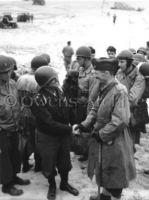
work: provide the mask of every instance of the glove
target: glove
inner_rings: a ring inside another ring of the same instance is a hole
[[[98,143],[101,143],[103,141],[101,139],[98,131],[93,131],[92,133],[92,137],[95,138]]]

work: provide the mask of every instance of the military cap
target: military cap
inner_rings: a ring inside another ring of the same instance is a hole
[[[110,71],[116,73],[119,67],[118,66],[118,60],[114,58],[99,58],[101,59],[96,59],[94,66],[94,69],[98,71],[98,70],[103,71]]]
[[[4,73],[9,71],[13,69],[13,66],[11,65],[9,60],[7,56],[0,55],[0,73]]]

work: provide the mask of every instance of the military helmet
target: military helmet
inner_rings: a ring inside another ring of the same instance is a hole
[[[38,68],[35,73],[35,79],[40,87],[44,87],[46,84],[54,79],[57,79],[58,81],[58,76],[56,71],[52,68],[48,66],[43,66],[39,68]]]
[[[36,56],[32,59],[31,64],[31,68],[34,70],[38,69],[39,67],[48,65],[48,63],[47,59],[41,56]]]
[[[137,51],[137,53],[138,53],[142,52],[145,56],[146,54],[146,48],[144,47],[140,47]]]
[[[147,77],[145,76],[149,76],[149,63],[142,63],[139,69],[140,73],[144,76]]]
[[[133,58],[134,58],[133,63],[134,64],[136,65],[140,63],[141,62],[146,62],[146,60],[142,54],[136,53],[138,54],[135,54]]]
[[[16,60],[12,57],[7,57],[14,70],[17,70],[17,64]]]
[[[117,56],[117,59],[124,59],[129,60],[133,60],[133,53],[131,51],[127,50],[125,50],[121,51]]]
[[[0,56],[0,73],[4,73],[9,71],[13,69],[13,66],[11,65],[9,60],[8,57],[1,55]]]
[[[85,46],[82,46],[78,48],[76,52],[76,56],[78,57],[91,58],[91,52],[90,48]]]
[[[44,53],[40,55],[47,60],[48,64],[50,63],[50,55],[46,53]]]
[[[137,53],[135,49],[133,48],[129,48],[129,52],[130,50],[133,54],[134,55]]]

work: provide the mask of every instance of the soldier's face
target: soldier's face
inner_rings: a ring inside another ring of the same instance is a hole
[[[77,60],[80,66],[84,66],[85,60],[83,57],[77,57]]]
[[[9,72],[0,73],[0,80],[4,82],[9,82],[11,74],[11,71],[7,71]]]
[[[99,71],[95,70],[94,73],[95,78],[99,80],[100,80],[101,83],[105,83],[107,80],[106,72],[104,71],[97,70]]]
[[[127,61],[124,59],[120,59],[118,62],[118,64],[122,71],[125,72],[127,68]]]

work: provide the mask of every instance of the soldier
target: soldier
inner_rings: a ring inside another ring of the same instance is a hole
[[[78,48],[76,52],[76,58],[80,66],[79,71],[78,83],[79,91],[77,100],[77,104],[76,111],[77,119],[76,123],[79,123],[85,119],[87,114],[87,110],[89,99],[90,94],[95,83],[95,78],[94,80],[93,73],[94,69],[92,64],[91,51],[89,47],[85,46],[82,46]],[[88,154],[88,149],[86,149],[86,151],[82,154],[84,155],[79,158],[79,161],[83,161],[87,160]]]
[[[16,82],[18,80],[19,76],[16,71],[17,71],[17,65],[16,60],[12,57],[8,57],[9,60],[11,65],[13,66],[13,69],[11,75],[11,79],[12,79]]]
[[[144,47],[140,47],[139,49],[138,47],[137,53],[138,53],[144,56],[145,59],[146,55],[146,48]]]
[[[35,169],[34,167],[35,172],[41,171],[41,161],[37,152],[36,153],[35,140],[35,129],[36,125],[35,124],[35,120],[33,115],[31,112],[30,108],[30,104],[32,101],[33,96],[36,94],[37,90],[37,83],[34,76],[35,75],[35,71],[40,67],[48,64],[47,60],[41,56],[36,56],[32,59],[31,64],[31,69],[30,73],[24,74],[26,75],[21,76],[17,82],[17,88],[19,92],[19,96],[21,104],[21,118],[23,130],[22,133],[21,138],[23,146],[21,148],[22,154],[23,172],[27,172],[31,167],[29,163],[29,156],[30,156],[32,152],[34,152],[35,164]]]
[[[19,102],[18,95],[15,83],[14,81],[10,79],[11,74],[11,70],[13,70],[13,65],[11,65],[8,58],[4,56],[0,56],[0,149],[1,155],[0,153],[1,160],[0,167],[1,169],[0,180],[2,184],[2,192],[7,193],[13,196],[17,196],[23,194],[23,190],[15,188],[14,185],[17,184],[22,185],[26,185],[30,184],[30,180],[24,180],[18,177],[17,175],[20,171],[20,159],[18,147],[19,142],[18,135],[20,128],[19,122],[20,120],[20,107]]]
[[[117,71],[118,67],[118,62],[114,59],[99,59],[95,65],[95,76],[99,79],[102,84],[102,87],[100,87],[98,99],[88,115],[85,121],[81,122],[81,124],[73,126],[73,134],[79,134],[78,130],[82,131],[86,131],[92,126],[92,140],[90,144],[89,154],[88,171],[88,175],[92,180],[94,173],[96,176],[96,180],[99,188],[103,186],[103,192],[98,194],[101,198],[99,199],[110,200],[120,200],[123,188],[128,187],[129,181],[135,178],[135,168],[134,163],[132,143],[131,139],[129,135],[129,127],[128,129],[130,115],[130,111],[127,90],[125,86],[120,83],[115,79],[115,75]],[[98,196],[96,197],[90,197],[91,200],[97,200]]]
[[[135,115],[137,107],[140,102],[145,89],[145,81],[144,76],[140,74],[138,69],[133,63],[133,54],[128,50],[124,50],[120,52],[117,57],[119,62],[119,66],[120,68],[116,76],[119,81],[126,86],[126,87],[128,91],[131,114],[131,124],[130,122],[131,133],[134,145],[136,142],[136,137],[137,133],[139,134],[137,130],[136,132],[136,127],[137,123],[136,121],[138,117],[143,117],[141,116],[137,116]],[[135,146],[134,149],[135,151]]]
[[[71,128],[68,124],[69,122],[67,112],[67,106],[65,103],[64,98],[62,92],[59,87],[58,76],[54,69],[53,69],[48,66],[43,66],[38,69],[35,73],[35,78],[40,87],[39,93],[35,96],[34,101],[32,108],[32,111],[36,118],[37,125],[36,136],[36,144],[42,159],[42,167],[43,173],[48,180],[49,184],[49,188],[47,196],[48,199],[56,199],[56,189],[55,174],[56,176],[55,168],[57,167],[59,173],[61,178],[60,188],[62,191],[66,191],[76,196],[80,193],[68,183],[68,176],[69,172],[72,168],[70,158],[70,146]]]
[[[66,71],[69,71],[70,66],[72,59],[72,57],[74,53],[73,47],[72,49],[71,45],[71,41],[68,41],[67,44],[68,45],[64,47],[62,51],[64,58],[64,64]]]

